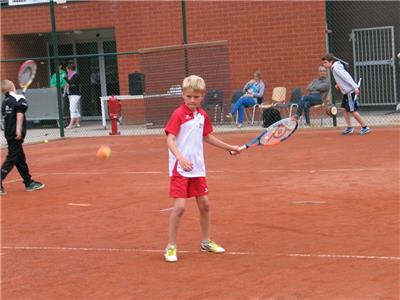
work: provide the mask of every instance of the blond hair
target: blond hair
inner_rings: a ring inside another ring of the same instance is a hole
[[[205,92],[206,88],[206,85],[204,79],[196,75],[192,75],[187,77],[183,80],[182,86],[182,90],[184,91],[188,89],[191,89],[195,91]]]
[[[7,80],[1,80],[0,84],[1,86],[1,91],[2,93],[6,93],[11,91],[15,91],[15,86],[13,82],[9,80],[5,79]]]

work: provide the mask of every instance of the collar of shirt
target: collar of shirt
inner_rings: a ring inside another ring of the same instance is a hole
[[[182,106],[185,113],[186,114],[194,117],[194,112],[184,103],[183,102]],[[199,108],[196,108],[196,112],[198,115],[199,111]]]

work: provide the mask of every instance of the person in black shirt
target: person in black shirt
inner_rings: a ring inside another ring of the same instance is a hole
[[[80,127],[80,100],[81,96],[80,89],[80,75],[76,72],[76,68],[74,64],[70,63],[67,67],[67,83],[66,87],[69,101],[70,105],[70,124],[65,128],[70,129],[76,127]]]
[[[44,188],[44,184],[34,180],[32,180],[26,160],[25,154],[22,146],[26,135],[27,128],[25,114],[28,108],[27,102],[24,96],[16,94],[16,88],[12,81],[8,80],[1,80],[1,91],[6,95],[1,107],[1,111],[4,118],[4,132],[8,147],[8,153],[6,159],[1,167],[1,188],[0,195],[5,195],[6,193],[3,187],[3,181],[15,165],[23,180],[27,191],[34,191]]]

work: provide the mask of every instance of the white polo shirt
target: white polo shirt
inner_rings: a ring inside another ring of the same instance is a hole
[[[185,104],[183,104],[173,112],[165,128],[165,132],[168,136],[169,133],[176,136],[176,144],[185,159],[193,163],[193,170],[189,172],[183,170],[179,164],[174,154],[169,149],[169,176],[180,175],[186,177],[205,177],[206,173],[205,166],[203,148],[203,137],[208,135],[213,131],[211,123],[205,111],[199,108],[198,107],[196,117],[193,113]]]

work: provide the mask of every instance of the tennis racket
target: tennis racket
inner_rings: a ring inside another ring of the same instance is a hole
[[[357,85],[359,90],[360,88],[362,79],[361,77],[358,81]],[[357,99],[358,101],[358,96],[360,95],[355,95],[354,99],[354,103]]]
[[[248,143],[239,147],[239,150],[242,151],[251,147],[258,146],[268,146],[275,145],[286,140],[295,132],[298,127],[298,123],[296,119],[292,118],[285,118],[271,125],[259,135],[254,139]],[[232,155],[235,153],[231,150],[230,153]]]
[[[37,68],[37,64],[32,60],[26,60],[20,67],[18,71],[18,76],[19,84],[22,90],[22,92],[24,95],[26,91],[32,82],[36,74]]]

